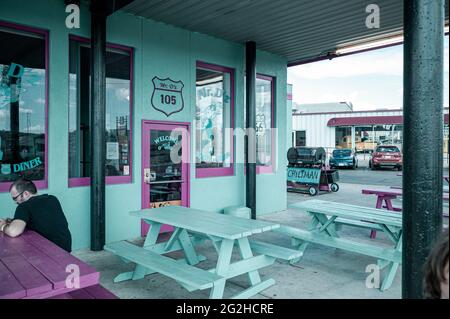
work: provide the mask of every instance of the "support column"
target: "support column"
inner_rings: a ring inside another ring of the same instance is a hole
[[[352,148],[355,152],[356,154],[356,139],[355,126],[352,126],[351,129],[351,138]]]
[[[251,209],[251,218],[256,220],[256,43],[251,41],[246,43],[246,125],[247,133],[245,137],[245,158],[246,180],[246,206]]]
[[[443,147],[443,78],[444,0],[404,0],[404,7],[404,117],[404,148],[403,201],[403,252],[402,275],[402,298],[422,298],[422,284],[423,274],[422,269],[430,250],[442,228],[442,199]]]
[[[106,151],[105,146],[105,139],[106,89],[106,67],[105,63],[106,51],[106,30],[107,8],[105,0],[97,0],[91,2],[91,119],[90,123],[91,131],[91,180],[91,250],[96,251],[102,250],[105,243],[105,155]]]

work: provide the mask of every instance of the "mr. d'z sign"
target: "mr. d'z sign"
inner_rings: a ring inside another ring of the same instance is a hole
[[[162,79],[156,76],[152,80],[154,87],[152,95],[151,102],[153,108],[163,113],[168,117],[172,114],[182,111],[184,107],[184,103],[183,96],[182,92],[184,85],[182,81],[175,81],[169,78]]]

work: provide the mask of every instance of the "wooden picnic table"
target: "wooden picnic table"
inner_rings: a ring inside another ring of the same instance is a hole
[[[94,291],[96,286],[99,287],[99,280],[100,274],[95,269],[33,231],[25,231],[21,236],[14,238],[9,237],[3,233],[0,233],[0,299],[35,299],[48,298],[76,292],[82,293],[82,289],[89,287]],[[68,278],[70,274],[70,267],[76,267],[79,269],[79,288]]]
[[[403,191],[401,187],[396,187],[392,186],[392,187],[388,189],[384,188],[370,189],[363,189],[361,194],[376,195],[377,197],[376,208],[380,209],[381,208],[385,208],[391,211],[401,212],[403,208],[393,207],[392,200],[397,198],[403,196]],[[443,193],[443,201],[449,201],[449,193]],[[376,237],[376,230],[372,230],[370,235],[371,239]],[[442,216],[449,217],[448,212],[444,212]]]
[[[393,206],[391,200],[403,196],[403,188],[393,186],[388,189],[383,188],[371,189],[363,189],[361,194],[372,194],[377,196],[376,208],[386,208],[393,211],[402,211],[402,209]],[[449,194],[444,191],[442,199],[447,202],[449,201]],[[383,204],[384,201],[384,206]]]
[[[362,254],[377,258],[377,264],[380,270],[387,267],[388,271],[380,286],[381,291],[388,289],[391,286],[402,259],[402,218],[401,214],[396,214],[386,210],[333,202],[318,200],[308,200],[290,205],[290,207],[307,212],[312,217],[310,226],[308,230],[303,230],[287,226],[282,226],[278,231],[293,237],[293,243],[302,254],[310,243],[318,244]],[[390,247],[375,241],[369,243],[364,243],[356,238],[341,238],[337,231],[342,224],[371,229],[375,228],[384,231],[389,237],[393,243]]]
[[[392,211],[401,211],[401,208],[394,207],[392,203],[392,200],[397,198],[398,196],[402,196],[402,190],[400,189],[392,189],[379,188],[375,189],[364,189],[362,190],[362,194],[376,195],[377,197],[376,208],[380,209],[381,208],[385,208]]]
[[[136,266],[133,271],[120,274],[115,278],[115,282],[140,279],[149,274],[157,272],[174,279],[189,291],[211,288],[210,298],[223,298],[225,283],[229,279],[246,273],[251,286],[232,298],[248,298],[273,285],[275,281],[271,278],[262,281],[259,274],[259,269],[273,264],[276,258],[291,260],[299,257],[302,254],[295,250],[249,239],[251,235],[273,230],[280,227],[279,224],[227,215],[179,206],[168,206],[160,208],[146,209],[130,213],[143,220],[151,226],[142,248],[127,242],[119,242],[106,245],[105,249],[112,252],[125,260],[135,262]],[[206,270],[194,266],[206,258],[197,254],[195,247],[206,239],[211,241],[218,255],[216,267]],[[163,223],[174,227],[174,231],[168,241],[156,243]],[[162,255],[170,252],[179,250],[184,252],[184,259],[176,260]],[[235,244],[243,260],[232,262],[231,257]]]

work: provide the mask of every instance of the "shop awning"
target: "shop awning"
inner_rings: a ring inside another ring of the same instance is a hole
[[[374,125],[380,125],[403,124],[403,116],[369,116],[367,117],[345,117],[333,118],[328,121],[327,126],[353,126]]]
[[[394,124],[396,125],[403,124],[403,116],[370,116],[366,117],[345,117],[333,118],[328,121],[327,126],[333,127],[340,126],[353,126],[376,125],[390,125]],[[449,114],[444,114],[444,123],[447,124],[449,123]]]

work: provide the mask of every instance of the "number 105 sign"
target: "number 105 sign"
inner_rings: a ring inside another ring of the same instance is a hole
[[[182,111],[184,107],[183,92],[182,92],[184,85],[182,81],[175,81],[169,78],[162,79],[156,76],[152,80],[154,87],[152,95],[151,102],[153,108],[163,113],[168,117],[172,114]]]

